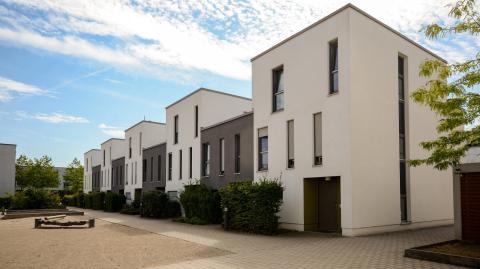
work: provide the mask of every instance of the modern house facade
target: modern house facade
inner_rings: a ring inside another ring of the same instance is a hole
[[[251,110],[251,99],[209,89],[201,88],[174,103],[166,107],[167,137],[167,171],[166,190],[171,197],[176,197],[183,189],[185,184],[189,184],[195,181],[199,181],[201,177],[201,171],[200,167],[201,161],[200,155],[201,145],[201,128],[212,125],[225,120],[242,114]]]
[[[162,143],[166,141],[166,127],[165,123],[144,120],[125,130],[125,188],[125,195],[129,203],[135,199],[140,199],[142,191],[143,165],[143,149]]]
[[[166,176],[166,142],[160,144],[152,146],[148,148],[143,149],[143,161],[142,168],[143,166],[142,179],[142,192],[152,191],[156,190],[165,192]]]
[[[452,223],[453,216],[451,171],[437,171],[430,167],[408,167],[406,161],[426,155],[418,143],[437,137],[436,126],[438,119],[434,113],[423,107],[410,101],[410,93],[427,81],[418,76],[418,67],[424,59],[440,58],[354,6],[349,4],[252,59],[252,80],[254,120],[254,161],[255,179],[276,178],[285,186],[280,220],[286,229],[338,232],[349,236],[441,225]]]
[[[112,162],[113,160],[124,156],[125,152],[125,139],[111,138],[101,144],[101,174],[100,191],[110,191],[112,188]]]
[[[84,184],[83,189],[84,193],[88,193],[93,191],[93,184],[94,178],[93,167],[95,167],[100,166],[101,162],[101,151],[98,149],[92,149],[84,153]]]
[[[125,182],[125,157],[121,157],[116,159],[112,160],[111,169],[111,180],[110,185],[111,187],[111,191],[120,194],[124,194]]]
[[[92,192],[100,192],[101,188],[101,182],[102,178],[101,171],[101,164],[92,167]]]
[[[15,169],[16,155],[16,144],[6,144],[0,143],[0,197],[4,197],[8,194],[13,194],[15,191],[15,175],[16,167]]]
[[[227,185],[232,182],[248,181],[252,181],[254,176],[253,169],[253,112],[248,112],[241,115],[201,129],[201,183],[213,189],[218,189]]]

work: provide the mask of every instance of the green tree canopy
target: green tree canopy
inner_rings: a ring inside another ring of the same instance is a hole
[[[480,116],[480,94],[471,91],[472,88],[480,83],[480,53],[474,58],[466,61],[449,64],[436,59],[424,61],[420,67],[420,75],[429,79],[427,83],[412,94],[412,98],[416,102],[427,106],[439,115],[441,119],[437,127],[439,137],[434,140],[421,142],[421,146],[430,152],[429,156],[423,159],[410,160],[410,164],[416,166],[424,164],[433,166],[438,169],[442,170],[458,164],[470,146],[480,144],[480,126],[473,125]],[[424,32],[427,38],[433,39],[442,38],[448,35],[456,36],[463,35],[477,36],[480,32],[480,17],[475,0],[461,0],[452,6],[449,15],[452,19],[450,25],[431,24],[425,28]],[[464,126],[473,126],[465,130]]]
[[[59,185],[59,181],[58,172],[54,168],[52,161],[48,156],[44,156],[38,159],[37,158],[31,159],[24,155],[18,157],[16,164],[16,184],[22,189],[30,187],[35,188],[43,188],[56,187]]]
[[[66,169],[66,171],[64,177],[64,185],[66,190],[70,193],[77,193],[83,190],[83,180],[84,172],[83,167],[80,162],[77,158],[73,158],[75,159],[70,163]]]

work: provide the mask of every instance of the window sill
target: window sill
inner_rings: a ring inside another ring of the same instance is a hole
[[[263,169],[261,170],[257,170],[257,173],[261,173],[268,172],[268,169]]]
[[[279,113],[284,111],[284,108],[280,109],[278,109],[274,111],[271,112],[271,114]]]
[[[401,221],[400,225],[408,225],[412,223],[411,221]]]
[[[329,92],[327,95],[327,97],[338,95],[339,95],[339,90],[335,91],[337,92]]]
[[[322,167],[323,166],[323,162],[322,164],[313,164],[312,167]]]
[[[234,175],[240,175],[240,173],[234,173]]]
[[[220,177],[224,177],[226,175],[222,174],[217,175]]]
[[[286,167],[286,170],[294,170],[296,168],[294,167]]]

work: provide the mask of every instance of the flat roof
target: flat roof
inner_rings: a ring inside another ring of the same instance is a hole
[[[142,148],[142,150],[146,150],[154,148],[162,145],[166,144],[166,142],[164,142],[154,145],[144,148]]]
[[[251,60],[252,62],[257,59],[278,47],[318,25],[334,16],[339,13],[349,8],[351,8],[356,11],[382,26],[407,41],[424,51],[444,62],[447,63],[447,61],[438,55],[409,38],[404,35],[391,27],[380,21],[364,11],[349,2],[348,4],[340,8],[307,27],[300,31],[281,41],[275,45],[255,56]]]
[[[112,162],[115,161],[119,160],[123,158],[124,160],[125,156],[122,156],[115,159],[112,159]]]
[[[197,93],[201,91],[207,91],[213,93],[226,95],[231,97],[238,98],[251,101],[253,99],[245,97],[228,93],[210,89],[202,87],[194,91],[180,99],[169,105],[164,109],[167,109],[184,100]]]
[[[102,145],[112,140],[121,140],[122,141],[126,139],[115,138],[111,138],[101,143],[101,145]]]
[[[83,154],[86,154],[92,151],[100,151],[100,149],[91,149],[87,151]]]
[[[244,112],[243,114],[239,115],[236,116],[220,122],[214,124],[206,127],[201,128],[201,131],[216,127],[224,124],[241,118],[249,115],[253,114],[253,111],[248,111],[250,112]]]
[[[0,145],[9,146],[16,146],[14,147],[18,146],[16,144],[4,143],[0,143]]]
[[[143,123],[157,124],[161,125],[165,125],[165,123],[153,121],[147,120],[143,120],[137,123],[125,130],[125,132],[126,132],[131,129]]]

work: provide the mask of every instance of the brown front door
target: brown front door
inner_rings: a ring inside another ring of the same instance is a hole
[[[462,226],[462,239],[465,240],[480,242],[480,173],[466,173],[461,175],[461,204]]]
[[[304,180],[304,226],[306,231],[333,232],[341,232],[340,200],[340,177],[332,177],[330,178],[310,178]]]

